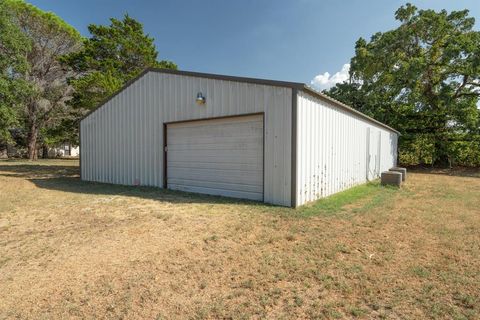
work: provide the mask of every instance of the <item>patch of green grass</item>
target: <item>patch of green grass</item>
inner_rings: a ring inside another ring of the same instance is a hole
[[[362,308],[355,306],[351,306],[349,309],[349,313],[354,317],[359,317],[365,314],[366,312]]]
[[[344,315],[340,312],[337,309],[342,307],[336,304],[327,304],[322,306],[317,302],[313,302],[307,312],[307,314],[310,319],[339,319],[344,318]]]
[[[411,273],[420,278],[426,278],[430,276],[430,271],[426,268],[422,266],[415,266],[410,269]]]
[[[300,296],[295,296],[294,299],[294,305],[297,307],[299,307],[303,305],[304,301]]]
[[[249,279],[250,280],[243,281],[240,285],[241,288],[246,289],[253,289],[254,285],[253,280]]]
[[[335,251],[338,252],[345,254],[349,254],[350,253],[350,249],[344,244],[343,243],[339,243],[335,245]]]
[[[436,186],[431,188],[431,195],[433,198],[450,199],[456,199],[464,196],[464,192],[457,192],[454,188],[441,185],[442,186]]]
[[[214,234],[215,235],[210,236],[206,238],[204,238],[204,241],[205,243],[214,242],[218,241],[219,237],[218,236]]]
[[[155,213],[154,216],[159,219],[163,221],[166,221],[172,218],[173,217],[173,213],[157,212],[159,213]]]
[[[365,212],[378,207],[383,206],[388,206],[386,200],[390,199],[393,195],[395,193],[399,190],[398,189],[393,187],[384,187],[380,186],[380,191],[375,193],[371,199],[364,204],[361,208],[355,209],[353,211],[358,213]]]
[[[468,309],[474,309],[475,305],[477,305],[477,303],[479,302],[475,301],[479,299],[471,295],[459,292],[455,292],[453,296],[454,299],[456,304]]]
[[[379,182],[371,182],[369,183],[353,187],[342,192],[337,193],[317,201],[312,204],[301,207],[297,210],[297,213],[305,217],[317,215],[334,216],[345,211],[347,206],[362,202],[357,208],[352,209],[353,212],[362,212],[367,211],[384,204],[386,200],[393,196],[398,190],[397,188],[381,186]]]

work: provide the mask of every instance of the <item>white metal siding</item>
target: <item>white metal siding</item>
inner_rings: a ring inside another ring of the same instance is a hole
[[[331,103],[304,92],[299,92],[297,102],[297,195],[296,204],[301,205],[309,201],[313,201],[367,181],[367,168],[372,168],[371,178],[377,178],[380,172],[387,170],[396,164],[397,153],[397,134]],[[370,153],[373,165],[367,164],[368,155],[367,130],[370,130],[371,144]],[[380,136],[380,144],[376,143]]]
[[[263,115],[252,115],[200,121],[176,123],[167,125],[167,184],[169,189],[256,200],[263,201]]]
[[[291,202],[291,113],[292,89],[281,87],[154,72],[148,72],[143,76],[81,122],[81,172],[83,180],[129,185],[163,186],[163,123],[168,122],[247,114],[265,112],[265,157],[264,180],[264,202],[289,206]],[[202,92],[206,97],[206,104],[202,106],[196,104],[195,99],[198,92]]]

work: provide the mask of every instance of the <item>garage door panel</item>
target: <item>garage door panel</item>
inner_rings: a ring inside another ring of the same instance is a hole
[[[221,189],[233,191],[241,191],[255,193],[263,193],[263,185],[255,185],[241,184],[236,182],[234,183],[219,182],[211,181],[201,181],[193,179],[194,180],[188,179],[170,179],[170,184],[173,185],[183,186],[202,187],[210,188],[215,189]]]
[[[226,148],[221,150],[200,150],[194,149],[190,150],[174,151],[168,152],[171,154],[167,156],[169,160],[180,159],[191,159],[195,161],[202,161],[201,159],[205,159],[204,161],[208,161],[217,159],[217,162],[233,162],[237,159],[249,158],[250,159],[261,159],[261,155],[259,155],[261,149],[254,149],[236,150],[234,146],[230,148]]]
[[[212,125],[208,124],[203,126],[181,127],[176,127],[176,129],[167,139],[170,137],[171,139],[180,138],[190,139],[195,138],[191,136],[191,132],[195,130],[196,137],[200,138],[208,138],[223,137],[232,138],[241,137],[256,136],[263,132],[263,121],[253,121],[255,122],[230,123],[226,127],[224,123],[220,124]]]
[[[173,156],[168,158],[168,163],[172,163],[174,166],[178,163],[189,163],[194,166],[196,162],[197,163],[221,163],[225,166],[229,166],[227,165],[230,164],[234,167],[241,164],[246,163],[250,165],[259,165],[258,162],[262,159],[257,156],[248,157],[243,155],[241,158],[232,156],[226,156],[221,159],[217,157],[213,156],[203,156],[201,157],[197,156],[189,160],[185,160],[186,158],[185,156],[179,157],[175,157]]]
[[[201,187],[189,186],[181,185],[169,184],[169,189],[182,191],[189,192],[199,193],[213,195],[229,197],[262,201],[263,199],[263,193],[256,193],[241,191],[235,191],[222,189],[218,189],[205,187]]]
[[[173,167],[169,169],[170,177],[174,177],[178,179],[187,179],[205,181],[225,182],[230,183],[248,184],[259,185],[263,185],[263,180],[261,176],[261,171],[252,171],[230,170],[204,169],[195,168],[187,170]]]
[[[192,128],[198,128],[198,130],[205,130],[204,127],[221,127],[223,128],[226,121],[229,122],[230,126],[241,126],[245,123],[259,123],[263,122],[262,115],[247,115],[249,116],[244,116],[221,118],[217,118],[201,120],[197,120],[182,122],[171,124],[168,126],[174,126],[179,129],[186,128],[188,131]]]
[[[263,200],[263,115],[197,121],[167,125],[167,187],[172,189],[257,200]]]
[[[233,163],[233,162],[228,163],[212,161],[207,161],[203,162],[199,161],[188,161],[176,160],[171,162],[170,168],[190,169],[193,166],[200,169],[213,169],[234,170],[253,171],[257,171],[260,175],[263,170],[263,167],[261,163],[254,162],[250,163],[238,162]]]
[[[229,137],[224,137],[221,139],[217,139],[199,138],[195,139],[191,142],[179,143],[173,144],[169,144],[169,151],[171,152],[175,151],[192,150],[221,150],[231,148],[236,145],[236,149],[241,149],[245,150],[252,147],[252,145],[256,145],[260,146],[263,141],[262,139],[255,136],[248,136],[246,137],[237,137],[233,138]]]
[[[205,142],[207,143],[212,142],[216,142],[228,140],[243,139],[250,137],[257,137],[261,133],[261,129],[257,127],[261,126],[261,122],[258,126],[246,128],[240,129],[242,128],[235,129],[230,127],[231,131],[219,131],[211,130],[208,134],[200,132],[196,132],[196,137],[191,137],[191,132],[186,131],[184,134],[171,134],[168,138],[167,142],[176,141],[180,138],[184,139],[183,143],[184,142],[188,143],[193,141],[198,142]],[[239,130],[250,130],[248,131],[241,131]]]
[[[195,130],[196,134],[196,137],[205,139],[206,138],[215,138],[215,136],[221,137],[232,138],[253,136],[257,136],[262,130],[262,122],[255,122],[251,123],[248,123],[248,126],[244,125],[242,126],[232,125],[228,127],[228,130],[217,126],[213,126],[209,128],[201,128],[201,130]],[[193,128],[189,128],[189,130],[186,128],[179,129],[178,127],[178,132],[172,133],[170,137],[171,139],[180,138],[191,139],[191,133]]]

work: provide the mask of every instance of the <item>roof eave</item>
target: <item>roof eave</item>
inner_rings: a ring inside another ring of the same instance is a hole
[[[320,92],[305,84],[302,86],[302,90],[317,97],[327,101],[335,104],[335,105],[340,107],[369,121],[374,123],[399,135],[402,134],[397,130],[369,116],[368,116],[361,112],[335,99],[327,95]]]

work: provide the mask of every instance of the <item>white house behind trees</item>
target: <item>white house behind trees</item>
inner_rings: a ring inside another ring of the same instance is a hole
[[[81,176],[83,180],[126,185],[140,185],[256,200],[279,205],[295,207],[379,177],[379,173],[396,165],[398,132],[391,128],[359,112],[300,83],[267,80],[159,69],[148,69],[83,119],[80,124]]]
[[[54,147],[52,147],[48,149],[48,156],[52,158],[57,157],[78,157],[80,152],[79,150],[79,146],[76,146],[71,143],[67,142],[63,142],[65,143],[61,143]]]

